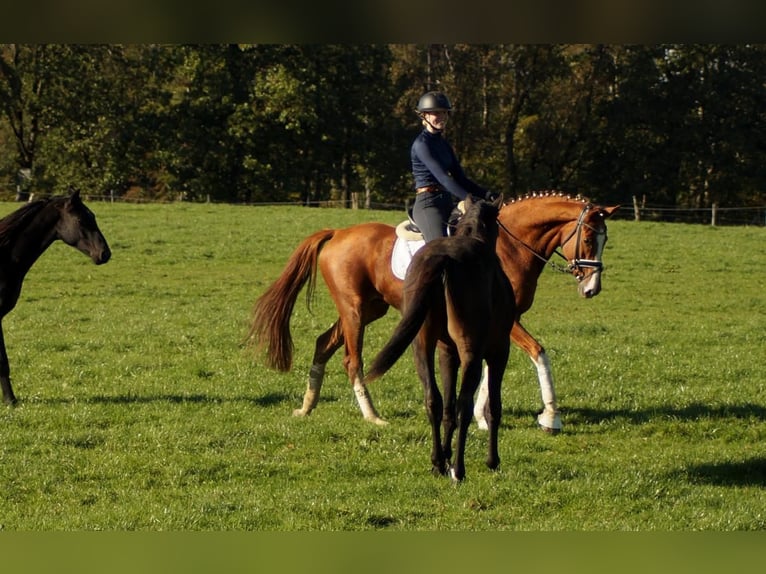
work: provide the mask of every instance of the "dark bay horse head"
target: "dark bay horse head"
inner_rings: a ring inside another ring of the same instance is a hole
[[[493,246],[496,244],[499,232],[499,226],[497,221],[497,217],[503,204],[503,196],[501,195],[492,202],[481,200],[473,200],[469,194],[464,201],[463,215],[459,221],[455,230],[454,236],[471,236],[481,240]]]
[[[74,191],[69,197],[60,199],[56,205],[59,215],[58,221],[55,226],[56,238],[77,249],[90,257],[95,264],[99,265],[108,262],[111,256],[111,251],[105,238],[97,225],[95,215],[81,200],[79,191]]]

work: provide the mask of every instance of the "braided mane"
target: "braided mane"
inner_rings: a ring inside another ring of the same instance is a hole
[[[578,194],[574,197],[561,191],[551,190],[545,190],[543,191],[532,191],[520,197],[513,198],[505,202],[506,204],[515,203],[527,200],[541,198],[560,198],[585,203],[590,203],[589,199]]]

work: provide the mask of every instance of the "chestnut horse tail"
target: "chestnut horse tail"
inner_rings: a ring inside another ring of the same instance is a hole
[[[373,360],[364,378],[365,385],[379,378],[384,374],[394,365],[417,335],[427,316],[434,302],[443,299],[445,285],[444,281],[445,273],[449,258],[434,254],[424,259],[414,260],[408,273],[413,274],[413,282],[406,280],[404,288],[404,307],[402,317],[389,340],[380,351]]]
[[[258,352],[265,350],[266,366],[279,371],[289,371],[291,367],[294,347],[290,329],[290,319],[299,293],[307,283],[306,298],[307,305],[310,309],[315,288],[319,254],[324,244],[334,236],[335,229],[326,229],[314,233],[302,241],[292,254],[281,274],[273,284],[260,296],[254,305],[251,325],[245,342]]]

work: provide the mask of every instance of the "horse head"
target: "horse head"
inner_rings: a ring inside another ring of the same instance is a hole
[[[494,246],[498,238],[499,228],[497,218],[504,201],[502,194],[493,201],[477,200],[468,195],[463,202],[463,214],[456,227],[455,236],[472,236]]]
[[[108,262],[111,256],[111,251],[105,238],[97,225],[95,215],[81,200],[79,191],[75,190],[70,196],[62,200],[58,207],[59,217],[56,227],[57,236],[67,244],[76,248],[90,257],[95,264],[99,265]]]
[[[598,295],[601,290],[601,273],[603,266],[601,259],[607,239],[606,221],[620,206],[604,207],[586,203],[583,207],[575,225],[569,234],[561,243],[561,249],[564,256],[569,263],[567,268],[578,281],[578,290],[581,296],[588,298]]]

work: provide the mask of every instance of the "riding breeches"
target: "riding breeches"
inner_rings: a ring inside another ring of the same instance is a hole
[[[447,223],[453,208],[453,202],[451,194],[445,190],[438,192],[427,192],[417,193],[413,207],[412,216],[415,223],[421,231],[426,242],[447,235]]]

